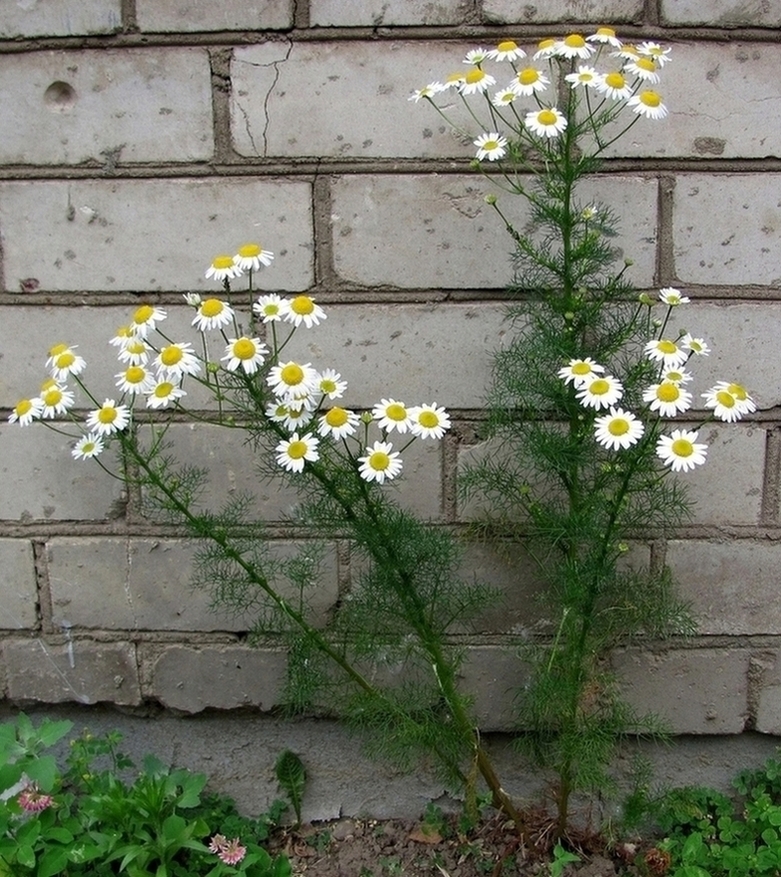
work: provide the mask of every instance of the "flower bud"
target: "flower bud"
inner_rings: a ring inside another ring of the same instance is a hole
[[[629,258],[625,258],[624,260],[624,264],[626,267],[630,267],[634,264],[634,260],[633,260]]]
[[[217,362],[208,362],[206,365],[207,372],[214,374],[218,373],[220,370],[220,364]]]
[[[643,305],[650,307],[654,305],[654,300],[646,293],[641,293],[638,297],[638,301]]]
[[[372,423],[374,419],[370,411],[364,411],[361,415],[360,419],[362,423],[368,425]]]
[[[497,198],[495,194],[489,194],[485,196],[485,203],[492,206],[496,204]]]

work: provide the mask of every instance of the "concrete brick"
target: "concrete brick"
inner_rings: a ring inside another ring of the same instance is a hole
[[[294,475],[285,477],[280,469],[278,478],[265,475],[266,470],[277,471],[273,450],[266,451],[268,463],[264,466],[257,461],[259,452],[246,443],[246,437],[241,431],[202,424],[190,425],[174,424],[168,434],[173,444],[172,453],[190,465],[208,468],[211,475],[204,505],[215,511],[240,492],[249,492],[255,501],[250,513],[260,519],[272,521],[286,521],[291,519],[301,498]],[[386,488],[408,510],[426,519],[440,519],[442,512],[442,483],[441,442],[417,441],[404,451],[402,476]],[[398,440],[392,441],[397,449],[401,446]],[[379,438],[379,432],[369,440]]]
[[[518,697],[529,678],[529,670],[514,650],[492,646],[476,646],[468,649],[459,672],[459,681],[462,691],[473,698],[473,712],[482,732],[517,730],[518,714]]]
[[[733,285],[750,284],[781,286],[781,275],[776,258],[781,232],[781,175],[769,173],[720,175],[716,186],[713,177],[703,174],[683,174],[678,176],[674,196],[673,234],[676,274],[682,283]]]
[[[84,704],[103,702],[132,706],[141,703],[141,694],[137,668],[135,647],[130,643],[98,643],[87,640],[76,640],[63,644],[51,644],[40,638],[33,640],[6,640],[2,647],[8,675],[8,698],[15,701],[41,701],[47,703],[74,701]]]
[[[755,27],[777,27],[781,25],[781,9],[775,4],[761,0],[746,3],[741,0],[709,0],[705,4],[698,0],[661,0],[661,15],[664,23],[674,25],[705,25],[715,28],[725,28],[742,26]]]
[[[292,27],[294,3],[290,0],[255,0],[251,3],[244,0],[222,0],[217,5],[210,0],[177,0],[163,4],[156,0],[136,0],[136,16],[140,30],[147,32],[183,32],[237,30],[247,30],[251,31],[285,29]]]
[[[307,182],[245,179],[87,180],[32,182],[28,181],[0,183],[0,217],[5,257],[4,272],[8,290],[17,290],[24,279],[33,278],[42,291],[86,290],[115,292],[121,290],[219,291],[219,286],[203,276],[215,254],[232,251],[244,241],[255,239],[278,255],[272,267],[258,275],[256,287],[299,291],[310,286],[313,279],[312,230],[310,186]]]
[[[169,48],[47,52],[0,56],[0,125],[6,133],[0,147],[0,164],[75,164],[91,161],[108,164],[156,161],[206,161],[212,156],[213,148],[210,70],[208,52],[201,48]]]
[[[752,666],[759,681],[756,707],[755,724],[755,729],[762,733],[777,735],[781,735],[781,654],[774,652],[760,653],[753,658]]]
[[[27,540],[2,538],[0,542],[0,628],[11,629],[34,628],[37,623],[37,587],[32,546]]]
[[[103,520],[116,517],[123,513],[121,484],[91,461],[74,461],[70,454],[72,440],[35,424],[27,427],[3,423],[0,429],[0,519],[21,521],[27,523],[33,520]],[[102,459],[109,468],[115,465],[113,452],[109,451]]]
[[[333,184],[333,219],[336,271],[347,281],[371,286],[386,285],[404,288],[461,288],[472,289],[505,287],[512,278],[511,241],[491,207],[484,204],[484,196],[492,190],[488,182],[460,176],[369,176],[338,177]],[[597,196],[619,214],[621,231],[615,245],[635,262],[629,273],[637,286],[651,285],[654,275],[656,228],[656,182],[648,179],[612,177],[584,183],[580,192],[585,203]],[[509,218],[522,229],[528,215],[523,198],[501,200]]]
[[[195,714],[207,708],[226,709],[253,707],[266,712],[279,705],[285,680],[286,658],[283,652],[236,646],[204,648],[177,646],[165,649],[156,659],[147,654],[151,647],[141,646],[141,658],[152,665],[149,670],[150,680],[145,695],[159,700],[165,707]]]
[[[400,25],[450,25],[462,23],[471,7],[465,0],[438,0],[434,2],[415,0],[365,0],[361,2],[346,3],[341,0],[310,0],[310,23],[314,26],[373,26],[377,27]]]
[[[47,545],[53,624],[65,627],[103,628],[113,630],[203,630],[247,631],[257,618],[254,608],[238,615],[229,608],[211,609],[211,592],[192,588],[194,545],[171,539],[63,538],[52,539]],[[320,562],[316,586],[306,593],[309,616],[315,624],[321,623],[337,598],[337,562],[335,548],[327,547]],[[282,560],[298,555],[305,543],[273,542],[269,547],[272,559]],[[282,571],[271,578],[281,594],[288,599],[298,599],[298,590],[285,580]]]
[[[581,22],[592,22],[596,24],[642,20],[643,5],[642,0],[629,0],[625,2],[618,0],[548,0],[544,3],[520,5],[512,0],[483,0],[483,13],[489,21],[501,23],[515,23],[522,24],[566,21]]]
[[[743,731],[747,715],[747,676],[750,654],[747,650],[705,648],[693,650],[671,650],[657,653],[637,650],[618,651],[613,658],[613,665],[619,679],[623,696],[641,715],[652,713],[662,719],[674,734],[738,734]]]
[[[781,559],[781,544],[742,540],[674,540],[669,543],[667,551],[667,562],[678,584],[679,592],[683,598],[689,601],[701,635],[743,635],[778,634],[781,630],[781,613],[778,600],[778,570]]]
[[[33,2],[4,3],[0,9],[0,37],[68,36],[85,34],[112,33],[122,28],[121,0],[49,0],[45,3]]]

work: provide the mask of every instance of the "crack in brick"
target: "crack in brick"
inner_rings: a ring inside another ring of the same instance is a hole
[[[280,65],[288,60],[292,51],[293,45],[292,40],[286,40],[287,47],[283,58],[266,63],[253,62],[242,59],[236,62],[255,67],[274,69],[274,78],[265,95],[263,102],[263,110],[264,122],[262,134],[263,148],[262,153],[258,149],[251,128],[249,117],[247,112],[237,99],[236,104],[244,119],[245,128],[253,149],[257,155],[265,157],[268,152],[268,130],[270,125],[269,106],[271,95],[279,81],[280,73]]]

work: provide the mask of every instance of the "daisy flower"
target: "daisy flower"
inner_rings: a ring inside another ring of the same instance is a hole
[[[680,413],[685,411],[691,406],[692,394],[682,388],[678,383],[663,381],[647,388],[643,394],[643,401],[650,403],[650,410],[659,412],[661,417],[673,417]]]
[[[556,54],[558,41],[552,38],[546,38],[538,42],[537,49],[531,60],[538,60],[547,59]]]
[[[628,101],[628,106],[632,107],[634,112],[651,119],[661,119],[666,117],[668,113],[667,108],[663,102],[660,94],[653,90],[648,89],[640,92],[632,97]]]
[[[130,409],[123,405],[117,405],[113,399],[106,399],[101,407],[91,412],[87,417],[86,424],[90,430],[94,430],[100,435],[109,435],[115,432],[123,430],[128,424],[130,419]]]
[[[462,71],[458,71],[448,75],[442,85],[442,90],[444,91],[450,88],[458,88],[464,80],[467,72]]]
[[[315,462],[320,458],[317,450],[320,440],[310,434],[299,437],[298,433],[293,433],[290,439],[280,441],[276,447],[277,463],[288,471],[299,472],[303,471],[305,461]]]
[[[69,409],[74,406],[74,393],[52,379],[44,383],[41,390],[41,394],[39,398],[41,402],[41,411],[40,416],[44,419],[66,414]]]
[[[282,308],[283,300],[278,294],[268,294],[259,297],[257,301],[253,305],[253,311],[261,318],[264,323],[279,321],[282,319]]]
[[[202,332],[213,329],[222,328],[233,320],[234,312],[230,305],[220,300],[214,298],[210,298],[203,301],[199,306],[195,317],[192,321],[192,325]]]
[[[730,383],[720,382],[719,386],[725,386],[728,392],[735,396],[744,408],[746,413],[752,413],[756,411],[756,405],[754,401],[749,395],[745,387],[736,383]]]
[[[52,377],[59,382],[65,381],[68,375],[77,375],[81,373],[86,366],[86,362],[81,356],[74,353],[74,351],[78,345],[69,346],[65,344],[58,344],[49,349],[49,356],[46,362],[46,366],[50,368]]]
[[[491,51],[482,47],[474,49],[468,51],[464,59],[464,63],[476,66],[479,66],[492,57]]]
[[[465,95],[480,93],[484,92],[490,87],[496,84],[496,79],[480,68],[475,68],[466,73],[463,80],[459,86],[461,93]]]
[[[680,343],[685,349],[697,355],[706,356],[710,354],[710,349],[704,339],[700,338],[694,338],[691,334],[687,333],[681,339]]]
[[[671,287],[668,287],[660,289],[659,296],[661,302],[673,307],[683,304],[691,303],[688,297],[682,295],[680,291]]]
[[[332,369],[326,369],[319,374],[317,381],[317,390],[326,396],[330,399],[340,398],[343,394],[347,386],[347,382],[342,380],[340,374]]]
[[[595,48],[588,43],[580,34],[570,34],[562,40],[557,42],[555,52],[560,57],[571,59],[578,58],[584,60],[588,58],[595,52]]]
[[[693,380],[693,376],[690,373],[678,368],[671,368],[669,369],[665,369],[662,374],[662,381],[678,384],[684,384],[689,383]]]
[[[613,450],[625,449],[637,443],[644,433],[644,425],[636,416],[629,412],[611,407],[608,414],[596,418],[594,422],[595,428],[595,438],[598,443],[608,449]]]
[[[490,58],[496,61],[513,61],[521,59],[526,55],[525,51],[518,46],[513,40],[505,40],[498,43],[498,45],[488,53]]]
[[[518,95],[523,96],[530,96],[537,92],[543,91],[550,84],[550,80],[541,71],[531,67],[527,67],[519,71],[508,87]]]
[[[241,276],[242,270],[234,261],[234,256],[222,254],[215,257],[207,270],[205,274],[206,279],[212,278],[218,281],[230,280]]]
[[[576,393],[576,397],[584,406],[598,410],[603,408],[608,409],[616,404],[623,395],[623,387],[617,379],[609,375],[592,377],[582,384]]]
[[[126,346],[134,337],[129,326],[125,325],[120,327],[117,331],[116,335],[109,340],[109,344],[122,348]]]
[[[167,313],[164,309],[153,305],[145,304],[136,309],[133,315],[129,328],[133,335],[141,338],[146,338],[149,332],[154,330],[158,322],[166,319]]]
[[[687,351],[675,341],[667,339],[660,339],[650,341],[645,345],[644,350],[645,354],[653,361],[660,362],[666,367],[671,368],[676,368],[684,364],[688,357]]]
[[[619,49],[620,49],[622,45],[621,41],[617,38],[615,30],[608,27],[599,27],[595,33],[590,35],[586,39],[590,42],[596,42],[602,44],[607,44]]]
[[[626,44],[628,45],[623,45],[616,51],[611,53],[611,57],[617,57],[630,62],[638,59],[641,55],[635,46]]]
[[[196,375],[200,372],[201,366],[192,344],[187,342],[172,343],[162,348],[154,363],[161,376],[178,380],[184,375]]]
[[[241,366],[247,375],[254,374],[264,362],[264,358],[269,352],[267,347],[257,337],[253,338],[243,336],[238,339],[230,339],[221,361],[227,359],[226,370],[234,372]]]
[[[707,445],[696,441],[698,435],[697,431],[687,431],[680,428],[672,432],[670,436],[663,435],[659,437],[656,450],[657,456],[674,471],[688,471],[705,462],[707,451]]]
[[[402,462],[398,452],[392,452],[392,444],[376,441],[372,447],[367,447],[365,456],[357,458],[360,464],[359,473],[362,478],[369,482],[374,481],[381,484],[396,477],[402,469]]]
[[[141,338],[133,338],[121,349],[118,355],[119,360],[130,366],[145,366],[149,357],[149,348],[145,341]]]
[[[302,294],[290,300],[285,299],[280,304],[280,311],[284,320],[291,323],[297,327],[303,322],[307,329],[317,325],[326,318],[326,313],[314,301],[310,296]]]
[[[411,415],[404,404],[391,399],[382,399],[372,410],[372,417],[377,420],[380,428],[387,431],[397,430],[400,433],[406,433],[412,424]]]
[[[115,375],[117,379],[116,385],[122,393],[137,394],[141,393],[146,394],[150,392],[154,387],[156,382],[152,373],[147,370],[144,366],[138,366],[132,365],[125,370]]]
[[[567,121],[563,114],[555,108],[543,108],[543,109],[530,112],[525,116],[525,125],[534,133],[541,137],[546,137],[551,138],[556,137],[567,128]]]
[[[430,83],[422,88],[414,91],[408,98],[409,101],[419,102],[422,99],[431,98],[445,88],[441,82],[434,82]]]
[[[597,86],[598,90],[609,98],[614,99],[625,99],[631,97],[631,89],[630,85],[622,73],[614,71],[601,76]]]
[[[70,453],[74,459],[81,459],[86,460],[98,456],[104,449],[104,443],[99,434],[92,432],[81,437],[76,443]]]
[[[570,83],[573,89],[580,85],[584,87],[592,87],[596,88],[599,84],[600,80],[600,75],[595,68],[584,65],[579,65],[576,72],[569,74],[564,77],[566,82]]]
[[[183,297],[187,305],[198,308],[202,301],[202,296],[198,293],[193,292],[183,293]]]
[[[730,384],[726,382],[720,382],[701,396],[705,399],[705,407],[713,409],[716,417],[726,422],[734,422],[738,420],[744,415],[756,411],[756,405],[744,388],[738,384]]]
[[[605,372],[604,366],[598,364],[588,357],[581,359],[573,359],[565,366],[559,370],[558,375],[567,384],[571,383],[576,387],[580,387],[592,377]]]
[[[274,253],[265,250],[257,244],[245,244],[239,248],[237,253],[233,257],[234,264],[242,271],[257,271],[263,266],[269,266],[274,258]]]
[[[286,405],[286,414],[277,422],[281,422],[287,430],[295,431],[311,422],[313,415],[312,411],[306,406],[294,407],[296,406]]]
[[[8,418],[9,423],[17,422],[22,426],[30,425],[34,419],[40,418],[43,408],[42,400],[38,397],[31,399],[22,399],[18,401]]]
[[[265,414],[268,419],[276,423],[283,423],[288,415],[289,407],[283,403],[280,402],[276,403],[269,403],[265,409]]]
[[[146,402],[147,407],[155,409],[161,409],[166,408],[171,404],[186,395],[186,392],[170,380],[159,380],[152,388],[149,392]]]
[[[356,413],[340,407],[333,407],[326,412],[320,419],[318,429],[318,433],[322,436],[330,436],[335,439],[339,439],[354,434],[360,423],[360,418]]]
[[[426,404],[409,409],[410,423],[410,432],[414,435],[424,439],[429,438],[440,439],[452,425],[444,407],[437,407],[435,402],[430,405]]]
[[[293,361],[289,361],[272,367],[267,378],[267,382],[277,396],[304,396],[316,390],[317,384],[317,373],[310,363],[302,365]]]
[[[639,54],[652,58],[662,68],[670,59],[671,47],[664,48],[658,43],[649,41],[645,41],[636,47]]]
[[[500,108],[504,107],[513,102],[519,97],[519,93],[510,88],[503,89],[495,93],[491,100],[492,104],[496,107]]]
[[[478,147],[476,157],[479,160],[486,158],[490,161],[494,161],[503,158],[506,153],[507,139],[495,132],[481,134],[474,142],[474,145]]]
[[[625,70],[643,81],[653,84],[657,84],[660,80],[657,63],[652,58],[642,57],[627,63],[624,68]]]

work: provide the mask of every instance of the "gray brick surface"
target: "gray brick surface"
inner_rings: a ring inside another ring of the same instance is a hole
[[[90,160],[113,167],[119,163],[159,161],[205,161],[211,157],[213,149],[209,56],[205,48],[172,48],[158,49],[134,49],[69,52],[60,51],[0,56],[0,126],[5,132],[0,149],[0,164],[79,164]]]
[[[489,21],[503,23],[556,23],[561,21],[584,22],[593,22],[598,25],[615,22],[638,21],[642,19],[643,5],[642,0],[629,0],[625,2],[618,0],[595,0],[585,3],[581,0],[548,0],[544,3],[520,5],[512,0],[484,0],[483,5],[484,14]]]
[[[473,712],[482,731],[508,731],[517,728],[518,698],[529,677],[527,668],[513,650],[492,646],[475,646],[468,649],[459,672],[460,689],[473,697]]]
[[[151,180],[8,182],[0,184],[0,224],[3,230],[5,259],[4,271],[7,288],[16,291],[24,278],[35,278],[41,290],[132,291],[220,291],[220,285],[203,277],[215,255],[225,252],[232,253],[247,240],[255,240],[278,256],[274,264],[256,277],[258,288],[298,290],[311,285],[313,268],[310,186],[307,182],[246,179]]]
[[[218,4],[208,0],[177,0],[161,3],[157,0],[136,0],[136,16],[140,30],[148,32],[174,32],[187,33],[201,31],[245,30],[250,31],[285,29],[292,26],[294,0],[222,0]]]
[[[776,287],[781,285],[781,270],[778,265],[777,254],[781,229],[778,208],[781,203],[781,175],[769,173],[752,175],[736,173],[719,176],[716,186],[713,177],[702,174],[682,174],[677,177],[674,199],[673,233],[676,273],[681,283],[730,285],[759,284]]]
[[[759,671],[760,682],[757,699],[755,723],[756,730],[766,734],[781,735],[781,663],[778,651],[761,652],[755,656],[754,663],[755,670]]]
[[[435,2],[415,0],[366,0],[346,3],[341,0],[310,0],[310,23],[314,26],[370,26],[417,25],[450,25],[462,23],[471,6],[463,0],[439,0]]]
[[[12,629],[34,628],[37,623],[37,587],[32,546],[30,542],[20,539],[0,538],[0,628]]]
[[[463,289],[502,288],[512,280],[511,241],[495,211],[484,202],[485,195],[494,191],[489,181],[459,176],[381,176],[356,175],[338,177],[333,184],[333,218],[336,271],[349,282],[374,286],[386,285],[404,288],[450,287]],[[656,218],[656,182],[650,179],[613,177],[585,183],[580,192],[585,204],[598,197],[619,215],[621,232],[615,243],[635,263],[628,273],[638,286],[652,285],[655,267]],[[521,198],[500,197],[500,204],[517,227],[522,228],[528,215]]]
[[[164,649],[161,654],[156,655],[157,647],[142,646],[140,651],[149,679],[144,695],[157,699],[166,707],[189,713],[197,713],[207,708],[224,709],[251,707],[267,712],[280,703],[287,659],[282,652],[237,646],[213,647],[196,647],[176,646]]]
[[[54,643],[39,638],[32,640],[7,640],[1,645],[8,675],[8,698],[14,701],[39,701],[50,703],[73,701],[83,704],[106,702],[129,706],[140,704],[141,698],[135,647],[129,643],[97,643],[86,640],[74,640],[66,644]]]
[[[751,0],[747,3],[740,0],[708,0],[707,4],[699,0],[661,0],[661,15],[664,23],[674,25],[702,25],[725,28],[744,26],[749,27],[778,27],[781,23],[781,9],[776,4],[762,0]]]
[[[49,0],[45,3],[35,2],[5,2],[0,9],[0,37],[70,36],[84,34],[101,34],[114,32],[121,28],[121,0]]]
[[[53,624],[65,627],[103,628],[112,630],[247,631],[256,619],[256,608],[239,615],[230,609],[212,610],[210,592],[191,588],[194,546],[171,539],[121,539],[92,537],[73,539],[53,538],[47,545],[52,602]],[[334,548],[327,548],[322,556],[317,584],[305,593],[311,619],[316,624],[322,622],[337,596],[337,562]],[[276,560],[298,555],[302,543],[272,543],[270,553]],[[289,600],[298,600],[298,591],[279,573],[274,580],[281,594]]]

